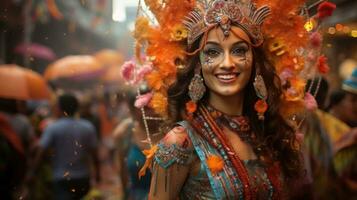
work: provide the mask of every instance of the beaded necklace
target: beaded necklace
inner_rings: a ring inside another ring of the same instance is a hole
[[[241,116],[231,116],[223,113],[208,105],[207,110],[215,121],[217,125],[218,125],[220,129],[223,129],[223,125],[224,126],[228,128],[233,132],[238,134],[241,140],[252,145],[255,138],[255,134],[251,131],[249,119],[247,117]]]

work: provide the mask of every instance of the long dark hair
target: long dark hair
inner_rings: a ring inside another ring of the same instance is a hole
[[[279,77],[276,74],[273,66],[267,60],[261,48],[253,48],[253,68],[250,79],[245,89],[245,93],[243,109],[243,115],[247,116],[251,123],[252,130],[256,135],[256,140],[253,148],[257,155],[263,155],[274,161],[279,161],[285,178],[294,178],[301,174],[301,156],[295,146],[297,142],[293,128],[289,125],[279,113],[280,99],[282,94],[282,90]],[[176,82],[168,89],[169,113],[169,125],[173,126],[175,122],[183,120],[182,110],[185,110],[185,103],[190,100],[188,94],[188,87],[194,75],[195,68],[201,63],[197,54],[187,58],[186,67],[178,71]],[[254,77],[256,73],[256,69],[258,69],[263,78],[268,90],[268,97],[267,102],[269,107],[266,113],[264,122],[260,121],[254,108],[254,104],[258,99],[253,86]],[[199,48],[199,40],[187,50],[192,53]],[[206,99],[208,94],[207,93],[203,99]]]

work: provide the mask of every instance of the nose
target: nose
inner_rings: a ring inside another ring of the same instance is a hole
[[[221,64],[221,67],[228,69],[230,69],[234,68],[234,63],[232,58],[230,54],[228,53],[230,52],[226,52],[224,55],[224,57]]]

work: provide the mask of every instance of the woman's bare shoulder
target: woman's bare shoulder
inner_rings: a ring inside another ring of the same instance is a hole
[[[169,131],[161,141],[161,143],[165,144],[167,146],[176,145],[177,147],[190,149],[194,147],[193,146],[189,136],[188,132],[184,127],[180,126],[177,126],[175,127]]]

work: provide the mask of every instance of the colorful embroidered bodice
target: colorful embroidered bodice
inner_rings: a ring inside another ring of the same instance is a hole
[[[186,200],[205,199],[245,199],[243,192],[244,192],[242,183],[238,176],[237,172],[229,161],[225,163],[223,169],[214,175],[210,170],[207,163],[207,158],[211,155],[221,155],[216,148],[215,148],[205,140],[192,128],[188,122],[183,121],[178,124],[186,129],[194,148],[194,150],[179,148],[175,145],[167,147],[162,143],[159,144],[159,148],[155,156],[155,163],[164,168],[169,168],[171,164],[175,162],[186,165],[191,164],[195,157],[198,157],[200,161],[200,169],[197,176],[189,175],[181,190],[179,197]],[[253,194],[252,199],[273,199],[274,189],[273,185],[267,175],[267,170],[263,163],[259,160],[251,160],[247,161],[243,161],[244,165],[249,177],[249,184],[250,190]]]

